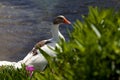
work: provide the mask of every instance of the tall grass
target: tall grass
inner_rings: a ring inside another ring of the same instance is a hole
[[[61,40],[61,42],[59,42],[61,49],[57,48],[56,47],[57,58],[52,58],[46,55],[45,56],[48,60],[48,64],[49,62],[47,69],[43,72],[35,71],[31,79],[24,67],[22,69],[18,69],[16,70],[11,67],[5,67],[7,68],[1,67],[0,70],[0,80],[47,80],[119,80],[120,78],[120,31],[120,13],[119,11],[117,12],[112,9],[98,9],[97,7],[93,8],[94,7],[89,7],[89,12],[87,16],[81,16],[83,17],[83,21],[82,22],[78,20],[73,24],[73,27],[74,29],[72,33],[69,33],[70,40],[67,42],[65,42]]]

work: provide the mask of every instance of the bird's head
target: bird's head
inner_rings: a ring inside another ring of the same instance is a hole
[[[64,15],[60,15],[58,16],[53,20],[53,24],[63,24],[61,23],[66,24],[70,24],[72,23],[63,16]]]

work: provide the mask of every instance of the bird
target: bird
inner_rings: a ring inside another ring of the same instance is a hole
[[[36,44],[35,45],[32,49],[23,59],[23,60],[16,62],[3,61],[1,62],[0,60],[0,67],[2,64],[2,62],[5,63],[4,65],[8,65],[6,64],[11,65],[15,67],[15,68],[19,68],[23,67],[20,65],[25,64],[27,66],[31,66],[35,68],[35,70],[37,70],[44,71],[44,70],[46,67],[48,63],[47,59],[45,57],[39,49],[39,48],[45,52],[47,54],[52,57],[56,57],[57,56],[55,50],[54,52],[55,48],[60,40],[61,39],[65,40],[64,36],[63,36],[59,30],[59,26],[62,24],[71,24],[71,23],[65,16],[61,15],[60,15],[58,16],[53,19],[53,23],[51,27],[50,25],[52,36],[52,38],[44,40],[41,41]]]

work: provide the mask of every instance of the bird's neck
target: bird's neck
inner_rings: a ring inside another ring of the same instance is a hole
[[[54,41],[58,42],[60,39],[60,38],[64,39],[64,36],[60,33],[59,28],[59,24],[57,25],[53,25],[51,29],[52,36]]]

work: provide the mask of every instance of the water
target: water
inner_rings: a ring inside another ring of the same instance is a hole
[[[118,0],[0,0],[0,56],[0,60],[4,60],[17,61],[25,57],[25,56],[32,48],[37,42],[43,39],[47,39],[51,37],[50,30],[50,24],[52,20],[52,18],[56,16],[57,15],[62,14],[66,16],[69,20],[73,22],[77,19],[81,19],[81,15],[84,14],[86,15],[88,12],[88,6],[95,6],[108,8],[109,7],[113,7],[117,10],[120,9],[119,4],[120,6],[120,1]],[[61,29],[62,32],[65,36],[67,39],[66,28],[62,26],[67,26],[62,24]],[[66,27],[70,27],[72,26],[68,26]]]

